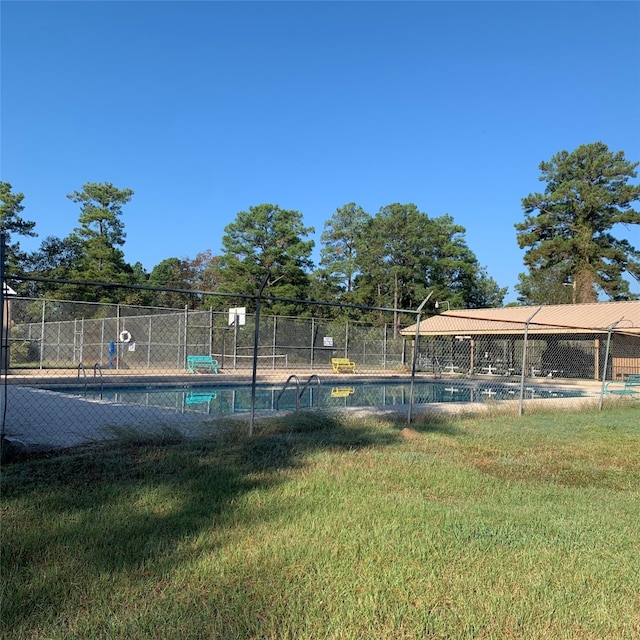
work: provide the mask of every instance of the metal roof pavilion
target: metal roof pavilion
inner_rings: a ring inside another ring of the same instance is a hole
[[[418,330],[419,335],[507,335],[522,334],[529,320],[529,334],[599,334],[608,331],[611,326],[615,332],[633,335],[640,337],[640,301],[617,301],[592,303],[532,306],[518,306],[498,308],[454,310],[449,310],[421,321]],[[416,332],[416,324],[401,330],[404,336],[413,336]]]

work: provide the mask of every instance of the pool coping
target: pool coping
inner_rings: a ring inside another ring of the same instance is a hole
[[[221,385],[246,384],[252,381],[252,371],[233,371],[221,370],[219,374],[207,373],[199,373],[195,374],[172,370],[158,370],[149,372],[104,370],[101,378],[95,377],[93,370],[87,372],[85,377],[80,377],[75,369],[21,370],[15,369],[9,371],[2,381],[8,385],[17,384],[25,386],[54,385],[94,385],[99,383],[111,386],[138,384],[161,384],[165,385],[180,384],[212,384]],[[296,375],[303,385],[312,377],[319,376],[321,384],[335,385],[372,380],[378,382],[387,381],[410,382],[412,374],[375,370],[363,370],[355,374],[336,374],[330,369],[303,369],[294,372],[290,371],[271,370],[267,372],[259,372],[256,377],[256,382],[260,384],[272,383],[276,384],[286,382],[291,375]],[[467,375],[447,375],[435,376],[431,373],[416,372],[414,381],[429,382],[461,382],[509,384],[519,385],[521,381],[520,376],[504,376],[479,374]],[[579,388],[592,393],[600,389],[603,382],[596,380],[540,377],[525,377],[525,384],[532,385]]]

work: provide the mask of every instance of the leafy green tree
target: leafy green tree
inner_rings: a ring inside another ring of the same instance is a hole
[[[29,262],[30,270],[44,277],[60,279],[67,278],[76,267],[83,254],[83,245],[76,236],[69,236],[63,239],[53,236],[48,236],[42,241],[38,250],[29,256]]]
[[[356,279],[356,298],[361,304],[384,307],[412,309],[417,307],[427,294],[426,272],[429,265],[428,241],[430,224],[428,216],[418,210],[414,204],[403,204],[395,203],[381,208],[378,213],[365,224],[357,239],[357,268],[359,273]],[[394,338],[400,328],[401,318],[397,310],[393,312]],[[384,314],[377,313],[379,323],[388,321]]]
[[[314,229],[303,225],[302,215],[298,211],[281,209],[278,205],[262,204],[238,213],[235,221],[225,227],[225,234],[222,239],[223,250],[220,272],[225,292],[256,295],[264,282],[263,296],[296,299],[306,299],[309,287],[308,271],[313,265],[310,257],[314,244],[313,240],[304,240]],[[277,302],[271,305],[271,312],[281,314],[297,313],[301,310],[293,303]]]
[[[63,239],[53,236],[46,237],[41,243],[39,249],[29,255],[26,263],[28,272],[39,277],[59,280],[72,279],[84,254],[84,247],[78,237],[71,235]],[[67,299],[70,294],[75,291],[75,287],[63,284],[40,282],[30,283],[30,295],[35,297],[40,296]]]
[[[221,256],[214,256],[210,249],[197,254],[194,259],[186,261],[192,277],[192,287],[196,290],[213,293],[222,290]],[[205,294],[199,302],[199,305],[204,308],[212,308],[216,310],[220,310],[224,309],[228,306],[226,301],[222,296],[209,295]]]
[[[333,273],[330,269],[322,267],[314,270],[310,275],[309,299],[313,301],[335,303],[346,302],[350,301],[345,293],[344,282],[337,274]],[[349,309],[342,309],[338,306],[334,306],[332,305],[315,305],[313,312],[314,317],[331,318],[344,317],[359,318],[361,314],[357,310]]]
[[[36,237],[37,235],[34,230],[35,222],[25,220],[21,215],[24,209],[22,202],[25,194],[12,192],[12,185],[8,182],[0,181],[0,231],[5,232],[5,245],[6,249],[5,262],[7,274],[12,274],[24,270],[27,256],[21,249],[19,241],[15,240],[12,243],[12,236]]]
[[[322,247],[320,264],[323,269],[324,279],[338,283],[340,287],[347,295],[347,300],[353,290],[357,266],[357,249],[358,239],[365,225],[372,218],[361,207],[352,202],[337,209],[331,218],[326,222],[321,238]]]
[[[482,308],[493,308],[502,307],[504,303],[504,299],[508,291],[508,287],[500,287],[498,283],[491,277],[487,273],[485,267],[478,267],[465,296],[465,304],[467,308],[475,309]]]
[[[73,232],[85,245],[85,258],[82,267],[89,279],[100,279],[112,281],[118,281],[124,265],[123,254],[119,247],[124,245],[126,236],[121,218],[123,206],[131,200],[133,193],[131,189],[120,190],[110,183],[85,183],[81,192],[76,191],[66,197],[81,205],[81,213],[79,217],[80,226]]]
[[[638,176],[635,170],[638,164],[627,161],[623,152],[611,152],[602,141],[580,146],[572,152],[562,151],[553,156],[550,161],[540,163],[540,181],[546,182],[544,193],[531,193],[521,201],[526,220],[515,225],[519,247],[525,249],[524,263],[531,271],[558,268],[568,276],[574,284],[574,302],[589,302],[597,300],[599,290],[613,299],[629,299],[635,297],[630,293],[629,284],[624,278],[625,272],[640,279],[640,253],[625,239],[616,238],[612,233],[616,225],[640,225],[640,213],[630,206],[640,198],[640,185],[629,184],[629,180]]]
[[[531,270],[527,273],[520,273],[515,288],[518,295],[518,303],[526,305],[571,304],[574,300],[574,287],[570,277],[566,272],[565,265],[554,265],[547,268]]]
[[[131,189],[119,189],[110,183],[84,183],[82,191],[73,192],[66,197],[81,205],[81,213],[79,217],[80,226],[74,230],[73,235],[79,239],[83,247],[83,254],[74,273],[75,279],[106,282],[116,284],[131,284],[133,279],[133,268],[124,261],[124,254],[120,247],[124,245],[125,239],[124,225],[121,219],[122,207],[130,201],[133,194]],[[110,302],[123,301],[122,293],[113,290],[91,287],[77,290],[80,299]]]
[[[145,289],[128,289],[122,291],[127,304],[149,306],[153,305],[153,292]],[[148,285],[149,274],[145,269],[141,262],[138,261],[130,266],[130,284],[143,286]]]
[[[473,251],[468,247],[465,237],[466,230],[463,226],[456,224],[450,215],[445,215],[430,219],[428,238],[425,238],[425,244],[428,255],[426,277],[429,289],[433,290],[437,299],[447,299],[451,307],[464,308],[480,308],[501,306],[508,289],[499,287],[495,280],[487,275],[485,267],[481,267]]]
[[[405,205],[396,203],[382,208],[364,227],[357,241],[357,263],[359,272],[356,278],[356,297],[363,304],[414,310],[431,291],[433,300],[447,300],[451,307],[467,307],[500,306],[507,289],[499,287],[480,265],[464,239],[465,229],[454,222],[450,215],[432,218],[418,210],[414,204]],[[399,312],[395,311],[393,317],[394,335],[399,331],[401,319]],[[377,314],[379,322],[387,321],[383,314]]]
[[[163,260],[154,267],[149,275],[148,284],[155,287],[165,287],[169,289],[191,289],[193,280],[192,273],[187,262],[178,258],[174,257]],[[154,305],[172,308],[179,308],[183,307],[191,302],[191,294],[174,291],[154,291],[152,299]]]

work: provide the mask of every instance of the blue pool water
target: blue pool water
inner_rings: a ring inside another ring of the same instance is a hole
[[[55,390],[103,402],[153,407],[184,413],[191,412],[219,415],[251,411],[251,385],[235,386],[208,386],[186,385],[168,387],[156,385],[106,388],[101,391],[94,388]],[[410,382],[371,382],[339,385],[324,384],[320,386],[309,386],[299,395],[294,385],[282,392],[282,385],[257,385],[255,411],[271,411],[313,407],[330,408],[375,406],[386,407],[410,404]],[[464,403],[519,399],[519,386],[446,381],[442,382],[414,383],[414,400],[415,404],[432,403]],[[576,397],[584,395],[579,391],[527,385],[524,398],[549,398]]]

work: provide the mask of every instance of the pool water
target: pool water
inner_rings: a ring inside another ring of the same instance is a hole
[[[174,387],[160,386],[105,388],[100,392],[94,388],[68,390],[64,392],[102,402],[154,407],[183,413],[192,412],[219,415],[251,411],[251,386],[183,386]],[[388,383],[375,382],[333,386],[329,385],[311,386],[303,390],[300,395],[295,387],[289,387],[283,393],[282,386],[268,385],[256,385],[255,411],[272,411],[314,407],[329,408],[374,406],[383,407],[408,405],[410,400],[410,382]],[[443,383],[415,383],[414,388],[414,403],[467,403],[519,399],[519,385],[489,385],[447,381]],[[544,387],[526,386],[525,399],[575,397],[583,395],[580,391]]]

